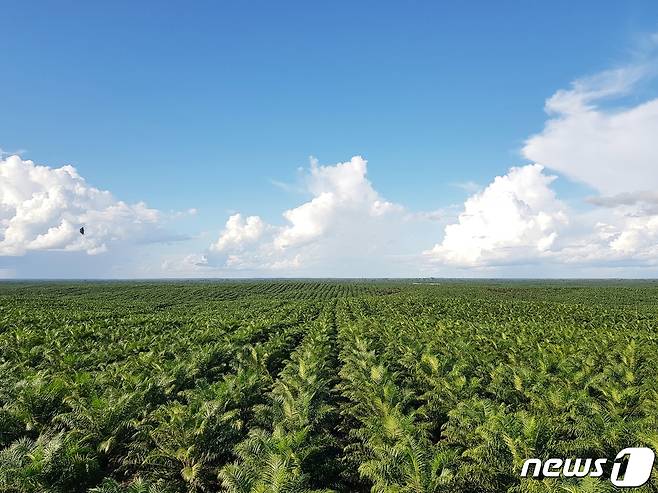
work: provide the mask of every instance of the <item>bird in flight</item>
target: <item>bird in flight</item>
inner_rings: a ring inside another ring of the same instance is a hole
[[[85,230],[84,227],[81,227],[79,230],[80,234],[83,235],[85,234]]]

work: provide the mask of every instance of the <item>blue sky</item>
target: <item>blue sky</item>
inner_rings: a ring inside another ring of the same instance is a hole
[[[392,268],[391,258],[420,256],[442,242],[445,227],[456,222],[466,200],[515,167],[538,161],[523,151],[527,139],[542,132],[550,116],[543,110],[546,99],[579,78],[650,63],[658,20],[657,2],[335,2],[322,4],[305,2],[139,2],[49,2],[30,4],[10,1],[3,4],[0,146],[5,153],[54,169],[69,164],[89,184],[128,204],[143,202],[162,216],[151,223],[162,240],[133,248],[115,238],[127,236],[124,226],[93,245],[103,252],[61,241],[10,249],[0,260],[6,276],[80,276],[86,271],[101,277],[197,275],[197,271],[164,269],[160,258],[198,258],[199,275],[335,275],[343,260],[326,255],[318,243],[335,231],[350,231],[327,222],[315,239],[306,237],[283,249],[307,247],[316,250],[289,252],[290,270],[269,271],[273,258],[247,251],[246,243],[235,244],[234,253],[209,248],[222,235],[231,214],[259,217],[263,225],[248,243],[277,242],[275,229],[288,225],[282,214],[315,198],[308,181],[325,179],[309,167],[309,156],[318,158],[320,169],[363,156],[368,162],[366,180],[378,197],[401,207],[407,216],[440,211],[441,220],[403,226],[399,233],[419,239],[383,253],[380,262],[353,275],[512,275],[538,271],[524,252],[523,268],[501,262],[499,253],[491,253],[495,261],[451,262],[444,251],[437,263],[407,260]],[[561,177],[549,185],[561,202],[580,214],[599,208],[586,200],[592,195],[611,196],[643,190],[614,190],[543,160],[544,174]],[[608,259],[578,267],[583,275],[651,274],[642,254],[622,261]],[[615,93],[617,103],[626,110],[656,97],[653,75],[646,73],[627,90]],[[70,211],[29,227],[32,240],[67,221],[77,224],[88,210]],[[540,273],[556,275],[573,270],[561,260],[542,258]],[[495,240],[483,250],[524,246],[538,239],[532,235],[512,244]],[[49,256],[60,258],[65,271],[50,268]],[[229,268],[231,254],[243,257],[236,272]],[[615,223],[617,236],[638,227]],[[134,262],[142,257],[153,266],[142,272]],[[646,226],[648,248],[654,243],[652,226]],[[541,147],[538,155],[566,161]],[[559,248],[573,248],[586,233],[581,229],[579,239]],[[630,218],[633,211],[615,211]],[[84,272],[70,265],[84,265]]]

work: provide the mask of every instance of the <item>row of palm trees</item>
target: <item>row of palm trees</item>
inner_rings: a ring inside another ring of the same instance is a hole
[[[334,463],[337,450],[333,430],[336,420],[336,409],[331,403],[333,372],[331,353],[336,349],[331,346],[336,327],[331,323],[331,310],[327,308],[320,319],[309,327],[302,343],[292,354],[290,360],[274,383],[266,404],[258,407],[257,425],[251,428],[247,437],[235,447],[236,460],[222,468],[219,474],[225,489],[232,493],[265,492],[298,492],[319,493],[328,489],[335,477]]]

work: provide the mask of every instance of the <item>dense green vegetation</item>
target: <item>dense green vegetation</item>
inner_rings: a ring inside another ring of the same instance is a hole
[[[602,492],[614,490],[605,478],[519,478],[523,460],[532,457],[613,457],[626,446],[648,446],[658,451],[658,282],[445,282],[441,283],[266,281],[258,282],[198,282],[0,283],[0,492],[368,492]],[[655,470],[650,483],[635,491],[658,491]]]

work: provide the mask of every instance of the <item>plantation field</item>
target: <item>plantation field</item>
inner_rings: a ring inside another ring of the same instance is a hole
[[[292,281],[228,282],[4,282],[0,286],[0,492],[396,492],[614,492],[605,472],[603,478],[520,478],[522,463],[529,458],[613,458],[623,447],[646,446],[658,451],[658,282],[512,282]],[[632,491],[658,491],[656,468],[648,484]]]

